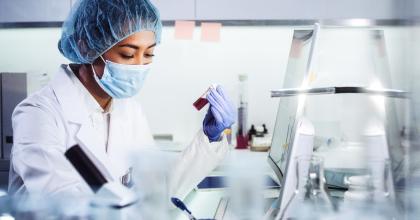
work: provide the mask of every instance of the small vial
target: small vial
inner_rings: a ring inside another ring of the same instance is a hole
[[[217,88],[217,84],[214,84],[212,85],[206,90],[204,94],[197,99],[193,104],[193,105],[197,110],[198,111],[199,111],[208,104],[207,96],[209,92],[213,89],[215,89]]]
[[[193,105],[199,112],[206,104],[207,106],[208,100],[206,98],[201,97],[197,99],[193,104]]]

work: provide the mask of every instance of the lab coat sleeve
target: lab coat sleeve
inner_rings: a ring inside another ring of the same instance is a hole
[[[219,165],[224,158],[228,150],[228,144],[226,138],[222,138],[222,140],[218,142],[214,142],[210,143],[207,137],[201,129],[193,140],[191,144],[186,148],[178,159],[174,168],[169,178],[169,192],[171,197],[176,197],[182,199],[186,197],[188,193],[192,190],[208,175]]]
[[[70,164],[64,156],[65,146],[65,129],[59,126],[59,122],[55,119],[51,111],[42,106],[26,103],[22,103],[15,110],[12,117],[14,136],[14,144],[11,157],[12,168],[14,173],[22,179],[24,186],[29,193],[37,193],[49,195],[67,193],[80,195],[87,187],[80,184],[79,178],[72,168]]]

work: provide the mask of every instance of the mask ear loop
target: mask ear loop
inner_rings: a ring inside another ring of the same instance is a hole
[[[99,56],[104,63],[105,65],[106,62],[104,58],[103,59],[102,55]]]
[[[97,74],[93,65],[93,63],[91,63],[91,68],[93,72],[95,77],[99,78],[99,76]],[[104,58],[103,59],[102,55],[99,56],[104,63],[105,65],[106,63],[106,62]]]

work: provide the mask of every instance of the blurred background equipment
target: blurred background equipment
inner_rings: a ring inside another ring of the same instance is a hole
[[[269,134],[265,124],[264,124],[257,126],[251,125],[251,129],[248,131],[249,143],[251,152],[252,151],[258,151],[265,152],[269,150],[271,146],[272,137],[271,134]]]
[[[248,146],[248,135],[247,130],[248,130],[247,126],[248,120],[248,82],[247,84],[248,77],[246,74],[242,74],[240,75],[239,76],[239,96],[238,117],[237,124],[238,128],[236,136],[236,140],[237,144],[236,149],[246,149]]]
[[[283,186],[280,196],[280,207],[276,220],[289,218],[306,219],[323,219],[333,216],[333,219],[348,219],[361,217],[368,213],[371,218],[383,219],[387,216],[395,217],[399,216],[397,209],[404,197],[403,186],[397,184],[408,177],[404,173],[404,130],[408,125],[406,119],[409,96],[403,83],[404,75],[391,77],[384,35],[382,30],[339,27],[327,24],[315,24],[313,30],[295,30],[287,70],[283,87],[272,92],[272,97],[280,98],[280,101],[269,160]],[[309,158],[314,157],[322,158],[321,172],[311,172],[312,163],[298,158],[303,155]],[[357,44],[338,42],[332,46],[330,39],[344,36],[363,40]],[[323,202],[313,196],[313,187],[324,197]],[[302,124],[312,128],[312,133],[302,132]],[[330,205],[325,206],[327,200],[334,201]],[[349,56],[342,57],[343,53]],[[311,137],[310,143],[306,140]],[[355,181],[361,179],[366,181]]]
[[[13,138],[12,121],[11,119],[13,111],[16,105],[26,98],[27,94],[27,78],[26,73],[0,73],[0,134],[1,138],[0,145],[0,189],[3,188],[3,189],[7,188],[9,172],[10,160],[11,149],[13,144]]]

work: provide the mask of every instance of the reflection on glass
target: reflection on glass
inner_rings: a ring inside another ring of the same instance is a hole
[[[284,171],[286,168],[288,147],[291,146],[294,134],[293,133],[295,128],[297,108],[298,106],[298,99],[295,97],[293,98],[280,99],[273,140],[272,141],[272,146],[270,154],[273,160],[278,164],[280,171]],[[314,35],[314,31],[310,30],[298,30],[294,32],[291,50],[289,54],[289,59],[283,87],[286,88],[295,88],[300,87],[305,77],[310,53]]]
[[[324,172],[323,159],[318,157],[301,156],[295,159],[296,165],[296,173],[297,183],[292,198],[288,203],[285,210],[283,211],[281,219],[321,219],[330,217],[333,213],[333,207],[329,197],[325,191],[324,180]]]
[[[315,132],[314,149],[314,155],[324,158],[325,170],[325,175],[327,186],[346,190],[349,186],[343,181],[352,176],[362,176],[368,174],[372,160],[389,160],[390,173],[391,181],[386,189],[394,201],[395,183],[404,179],[403,165],[404,157],[403,135],[407,127],[406,112],[410,94],[404,84],[404,74],[399,73],[391,74],[384,31],[380,29],[358,28],[345,28],[316,26],[314,31],[297,30],[294,35],[284,84],[280,89],[271,94],[280,98],[270,157],[276,163],[283,178],[291,159],[289,155],[295,131],[296,123],[300,118],[305,118],[313,124]],[[378,184],[371,188],[378,188]]]

